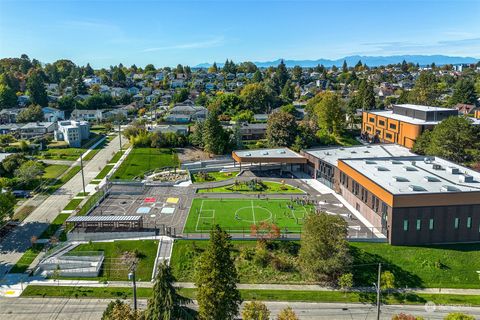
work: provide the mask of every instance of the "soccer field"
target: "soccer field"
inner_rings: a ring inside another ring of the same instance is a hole
[[[308,205],[304,206],[293,202],[289,199],[257,199],[253,200],[247,199],[194,199],[186,223],[184,230],[185,233],[197,233],[208,232],[213,225],[217,224],[228,232],[250,232],[251,225],[255,224],[257,225],[264,221],[276,224],[284,233],[286,227],[288,232],[300,232],[305,215],[313,210],[313,205]]]

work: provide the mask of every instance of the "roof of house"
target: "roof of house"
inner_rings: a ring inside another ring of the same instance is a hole
[[[46,127],[50,127],[53,125],[55,125],[55,122],[30,122],[21,127],[22,131],[24,129],[37,128]]]
[[[304,152],[324,161],[332,165],[337,166],[339,159],[362,158],[371,157],[373,158],[378,157],[401,156],[415,156],[415,154],[410,152],[408,148],[395,144],[380,144],[378,145],[367,145],[347,147],[335,147],[319,148],[304,150]]]
[[[393,111],[389,110],[379,110],[377,111],[367,111],[367,113],[376,115],[400,121],[418,125],[435,125],[442,121],[427,121],[420,119],[406,116],[393,113]]]
[[[480,192],[480,173],[465,167],[441,158],[435,157],[411,156],[407,157],[360,158],[352,159],[341,159],[339,160],[385,189],[393,195],[404,194],[440,193],[463,192]]]

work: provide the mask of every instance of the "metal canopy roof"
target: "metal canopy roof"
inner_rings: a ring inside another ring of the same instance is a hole
[[[74,217],[70,217],[65,221],[68,222],[122,222],[129,221],[127,222],[136,221],[140,221],[142,218],[142,216],[72,216]]]

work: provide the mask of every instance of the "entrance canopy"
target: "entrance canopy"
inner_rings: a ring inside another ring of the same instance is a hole
[[[301,155],[287,148],[276,148],[274,149],[267,149],[245,150],[238,150],[232,152],[232,156],[235,161],[239,163],[260,163],[299,164],[303,164],[307,163],[307,159]]]

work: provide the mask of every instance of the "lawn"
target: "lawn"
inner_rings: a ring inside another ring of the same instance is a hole
[[[44,159],[67,160],[77,160],[87,149],[93,145],[103,137],[92,133],[90,140],[86,140],[80,148],[74,148],[70,147],[64,148],[50,148],[47,150],[41,152],[39,156],[40,159]]]
[[[104,194],[104,193],[105,192],[100,190],[90,196],[89,197],[88,199],[83,205],[77,213],[77,216],[81,216],[86,215],[89,211],[99,200]]]
[[[48,239],[54,235],[57,231],[63,224],[70,215],[71,214],[59,214],[41,235],[40,238],[44,239]]]
[[[45,171],[42,177],[44,179],[55,179],[61,175],[63,173],[68,170],[69,166],[67,165],[50,164],[46,166],[45,167],[44,169]]]
[[[214,182],[222,181],[233,178],[237,176],[239,172],[197,172],[191,174],[191,179],[193,183]]]
[[[247,199],[194,199],[185,225],[184,232],[191,233],[208,232],[214,224],[217,224],[229,232],[243,232],[250,233],[250,229],[252,225],[257,225],[263,222],[275,223],[280,228],[282,232],[299,232],[301,228],[305,214],[314,208],[311,206],[304,206],[295,203],[288,199],[257,199],[253,200]]]
[[[117,151],[109,162],[109,164],[113,164],[117,163],[120,159],[124,152],[125,151],[118,151],[118,153]]]
[[[63,210],[75,210],[82,201],[84,199],[72,199],[65,207]]]
[[[80,245],[69,253],[75,253],[89,251],[104,251],[105,258],[100,277],[101,278],[109,280],[128,281],[129,266],[127,264],[123,256],[126,252],[134,253],[139,260],[136,270],[136,275],[137,281],[150,281],[152,274],[157,251],[158,241],[150,240],[139,240],[135,241],[126,241],[100,242]]]
[[[156,169],[167,167],[175,167],[179,165],[178,155],[173,150],[169,149],[143,148],[134,148],[129,154],[125,160],[114,174],[112,179],[131,180],[137,178],[141,179],[146,172]]]
[[[351,251],[354,259],[351,271],[354,275],[355,286],[369,286],[376,281],[377,263],[382,261],[384,270],[389,270],[394,273],[396,286],[400,288],[410,287],[459,288],[480,288],[480,281],[476,271],[480,269],[480,244],[472,244],[424,247],[404,247],[394,246],[384,243],[373,243],[351,242]],[[273,241],[268,244],[270,258],[266,261],[257,262],[255,255],[256,241],[231,241],[234,246],[233,254],[241,283],[309,283],[298,267],[298,258],[299,242],[293,241]],[[193,281],[194,260],[206,247],[208,241],[176,240],[173,249],[171,263],[173,272],[179,281]],[[439,269],[437,261],[445,266]]]
[[[33,212],[36,208],[35,206],[24,205],[21,209],[14,213],[13,218],[13,220],[20,221],[22,221]]]
[[[282,290],[246,290],[240,289],[240,293],[243,300],[278,301],[328,302],[359,302],[372,303],[375,298],[375,294],[365,294],[350,292],[345,294],[337,291],[304,291]],[[57,297],[80,298],[98,298],[121,299],[131,298],[133,294],[132,288],[106,287],[77,287],[29,285],[22,293],[21,297]],[[403,294],[401,295],[390,295],[383,301],[387,304],[425,304],[428,300],[440,305],[455,305],[480,306],[480,295],[459,295],[437,294]],[[149,298],[152,294],[152,288],[137,288],[137,296],[140,298]],[[194,299],[196,296],[196,289],[186,288],[181,288],[178,292],[182,295]]]
[[[53,184],[48,186],[46,190],[48,194],[49,193],[53,193],[58,189],[64,184],[72,178],[81,170],[81,166],[74,166],[65,173],[61,178],[56,180]]]
[[[108,173],[110,172],[113,167],[113,165],[107,164],[100,172],[95,178],[96,179],[101,179],[105,178]]]
[[[11,269],[8,273],[22,273],[26,271],[30,265],[41,251],[43,248],[43,244],[35,244],[24,253],[18,261]]]
[[[262,181],[259,187],[254,188],[245,183],[232,184],[230,185],[219,187],[204,189],[198,189],[197,193],[234,193],[232,192],[241,193],[266,194],[303,194],[304,192],[297,188],[287,184],[278,183],[276,182]]]

